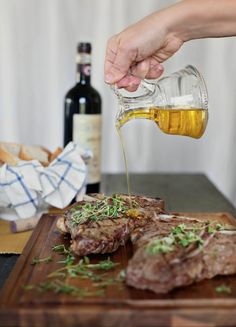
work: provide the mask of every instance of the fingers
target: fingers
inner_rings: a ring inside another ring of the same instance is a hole
[[[146,76],[149,70],[149,62],[148,60],[144,60],[131,67],[131,71],[130,69],[132,75],[137,76],[141,79],[144,79]]]
[[[132,66],[130,70],[131,74],[129,74],[125,76],[120,80],[116,83],[117,87],[120,88],[124,88],[129,91],[136,91],[142,79],[146,78],[150,79],[154,79],[159,78],[162,74],[164,70],[163,66],[153,58],[149,58],[140,62],[136,65]]]
[[[108,41],[106,54],[105,61],[105,82],[109,84],[116,84],[118,88],[124,88],[130,91],[135,91],[138,87],[140,83],[141,79],[147,78],[151,79],[155,79],[161,76],[164,70],[163,66],[159,63],[155,57],[149,57],[143,60],[138,62],[136,61],[137,55],[137,50],[131,48],[130,43],[128,43],[123,41],[121,42],[118,35],[113,37]]]
[[[118,82],[116,84],[117,87],[120,88],[124,88],[129,91],[133,92],[133,91],[137,90],[138,87],[141,81],[142,80],[138,77],[130,75],[127,75]]]
[[[163,66],[155,59],[151,57],[140,62],[136,65],[131,68],[131,74],[139,77],[142,79],[146,78],[151,79],[155,79],[160,77],[164,70]]]
[[[136,56],[135,50],[130,49],[129,45],[121,44],[121,43],[118,36],[114,36],[108,41],[106,54],[105,61],[105,82],[111,84],[113,84],[119,81],[127,75],[129,71],[130,67],[133,63]]]

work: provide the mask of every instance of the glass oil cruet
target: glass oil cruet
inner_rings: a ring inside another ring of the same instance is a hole
[[[133,119],[148,119],[153,120],[164,133],[175,135],[182,135],[191,137],[196,139],[201,137],[205,131],[208,119],[208,98],[206,86],[203,77],[194,66],[188,65],[183,69],[161,78],[154,82],[143,80],[140,85],[138,93],[124,91],[113,87],[113,89],[118,98],[119,110],[116,117],[116,125],[119,130],[122,126],[127,122]]]

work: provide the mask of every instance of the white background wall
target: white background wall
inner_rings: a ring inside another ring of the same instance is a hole
[[[103,172],[124,172],[124,167],[119,142],[114,125],[116,109],[116,100],[110,89],[103,83],[103,65],[106,42],[109,37],[151,12],[174,2],[166,0],[19,0],[0,0],[0,140],[40,144],[52,149],[62,144],[63,97],[67,90],[75,83],[75,52],[77,41],[91,41],[93,45],[93,74],[92,79],[94,87],[98,89],[103,99],[103,139],[102,168]],[[131,122],[124,127],[130,170],[136,172],[204,172],[231,201],[236,205],[236,144],[236,37],[224,39],[210,39],[194,41],[185,44],[179,53],[165,64],[167,74],[192,63],[201,71],[207,83],[210,101],[210,118],[205,135],[199,140],[162,134],[154,124],[148,121]]]

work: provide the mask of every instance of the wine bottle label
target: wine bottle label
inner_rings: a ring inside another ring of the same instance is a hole
[[[85,65],[80,65],[80,72],[84,74],[86,76],[90,76],[91,74],[91,65],[89,64],[83,64]]]
[[[100,161],[101,139],[101,114],[73,114],[73,141],[79,143],[82,147],[87,148],[91,150],[93,154],[93,158],[90,159],[87,164],[88,172],[88,176],[87,180],[88,184],[92,184],[100,182],[101,177],[100,170]]]

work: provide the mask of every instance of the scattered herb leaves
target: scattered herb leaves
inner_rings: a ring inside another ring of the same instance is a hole
[[[216,226],[216,230],[222,230],[223,228],[223,226],[219,223],[217,223]]]
[[[146,250],[148,254],[153,255],[159,253],[166,253],[170,252],[174,250],[174,246],[172,244],[168,244],[168,243],[165,238],[161,238],[163,239],[156,239],[152,241],[151,242],[147,247]]]
[[[232,292],[231,287],[224,284],[220,285],[215,288],[215,290],[217,293],[222,293],[231,294]]]
[[[63,254],[70,254],[71,252],[68,248],[67,250],[64,244],[58,244],[60,245],[56,245],[52,247],[52,251],[57,252]]]
[[[110,218],[114,219],[119,217],[130,210],[130,206],[127,202],[127,200],[121,197],[115,195],[111,197],[106,197],[93,202],[87,203],[73,207],[71,210],[72,216],[72,225],[79,225],[84,223],[88,221],[88,220],[97,221]],[[136,208],[138,205],[136,201],[131,201],[132,208]],[[135,216],[140,213],[137,209],[138,213],[135,210]]]
[[[63,260],[58,261],[58,263],[61,263],[67,265],[65,266],[69,266],[74,262],[75,258],[72,254],[69,253],[65,259]]]
[[[210,234],[215,233],[215,228],[213,226],[209,225],[208,228],[208,233]]]
[[[213,234],[220,230],[224,229],[222,225],[218,223],[215,225],[207,223],[203,226],[199,227],[194,226],[194,227],[188,226],[184,224],[180,224],[172,228],[170,233],[164,237],[158,237],[147,244],[146,248],[147,254],[154,255],[160,253],[166,253],[174,251],[177,245],[179,245],[183,247],[187,247],[191,244],[195,243],[199,246],[203,245],[204,241],[201,236],[201,231],[204,230],[210,234]]]
[[[34,257],[31,263],[31,265],[35,265],[37,264],[44,263],[42,262],[48,263],[53,261],[51,256],[47,256],[49,257],[42,258]]]
[[[126,272],[124,269],[120,271],[118,275],[118,278],[122,281],[124,281],[126,277]]]
[[[124,278],[124,271],[120,271],[118,275],[114,277],[112,277],[107,273],[120,264],[112,261],[109,257],[105,260],[102,260],[96,263],[91,263],[89,257],[85,256],[77,262],[70,249],[67,249],[64,244],[60,244],[52,247],[52,251],[53,251],[65,256],[63,260],[57,261],[59,264],[63,264],[63,266],[47,275],[47,280],[37,285],[33,285],[31,284],[22,286],[24,290],[29,291],[34,289],[40,292],[50,291],[57,293],[72,294],[70,295],[80,297],[89,296],[100,296],[104,295],[104,289],[110,285],[123,282]],[[82,287],[75,286],[69,283],[69,280],[73,278],[88,279],[91,286],[89,290]],[[46,262],[47,263],[52,261],[52,257],[50,256],[45,258],[34,258],[32,264],[35,265],[42,262]]]

